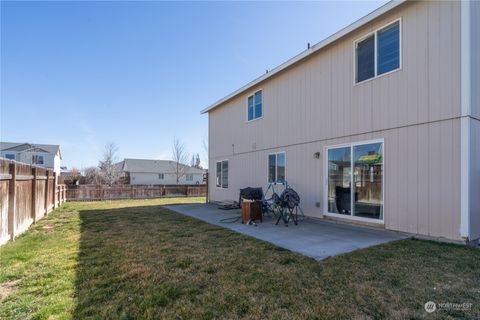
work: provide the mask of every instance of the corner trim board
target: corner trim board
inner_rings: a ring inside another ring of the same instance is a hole
[[[471,33],[471,17],[470,8],[471,4],[469,0],[460,2],[461,10],[461,130],[460,141],[461,156],[460,154],[461,162],[461,183],[460,228],[459,232],[461,237],[468,241],[470,237],[470,147],[470,138],[471,92]]]

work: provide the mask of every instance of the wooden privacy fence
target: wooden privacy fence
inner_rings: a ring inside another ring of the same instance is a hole
[[[202,197],[206,196],[206,185],[175,185],[171,186],[149,185],[116,185],[112,186],[98,185],[79,185],[77,186],[68,186],[66,197],[68,201],[92,201],[107,200],[130,199],[144,199],[168,197],[176,197],[180,196],[187,197]]]
[[[0,159],[0,245],[3,244],[28,229],[29,226],[45,216],[49,212],[64,202],[66,198],[66,189],[64,185],[57,185],[55,173],[51,170],[17,162],[5,159]]]

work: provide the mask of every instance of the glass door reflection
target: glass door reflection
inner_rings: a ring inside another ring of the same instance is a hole
[[[373,143],[372,144],[356,145],[353,148],[353,177],[354,181],[353,188],[355,196],[354,203],[354,215],[361,217],[379,219],[383,218],[383,143]]]

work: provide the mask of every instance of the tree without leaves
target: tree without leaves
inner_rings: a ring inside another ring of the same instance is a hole
[[[80,178],[81,176],[80,172],[77,168],[73,167],[72,169],[68,171],[67,175],[65,177],[65,184],[75,185]]]
[[[208,145],[208,139],[204,136],[204,137],[202,141],[202,158],[207,166],[208,167],[209,158]]]
[[[185,149],[185,144],[176,138],[174,138],[172,145],[172,152],[173,168],[172,168],[176,178],[176,183],[179,184],[181,178],[187,174],[188,168],[188,160],[189,156]]]
[[[118,182],[121,173],[117,164],[118,161],[117,156],[118,148],[114,141],[106,144],[102,160],[100,160],[99,164],[100,174],[103,180],[106,184],[110,186]]]
[[[83,169],[84,175],[83,182],[80,183],[89,184],[102,184],[102,177],[101,177],[99,169],[96,167],[90,167]]]
[[[197,152],[195,159],[195,162],[194,167],[200,169],[202,169],[201,165],[200,156]]]

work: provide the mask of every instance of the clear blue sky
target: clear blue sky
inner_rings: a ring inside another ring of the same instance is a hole
[[[91,165],[96,165],[106,142],[113,141],[119,145],[119,158],[170,158],[170,144],[174,136],[184,141],[190,153],[202,153],[202,140],[207,138],[207,116],[198,114],[200,110],[307,48],[307,42],[316,43],[382,5],[385,1],[327,2],[103,2],[9,2],[1,1],[1,83],[0,138],[4,141],[60,144],[63,156],[62,165],[81,168]]]

